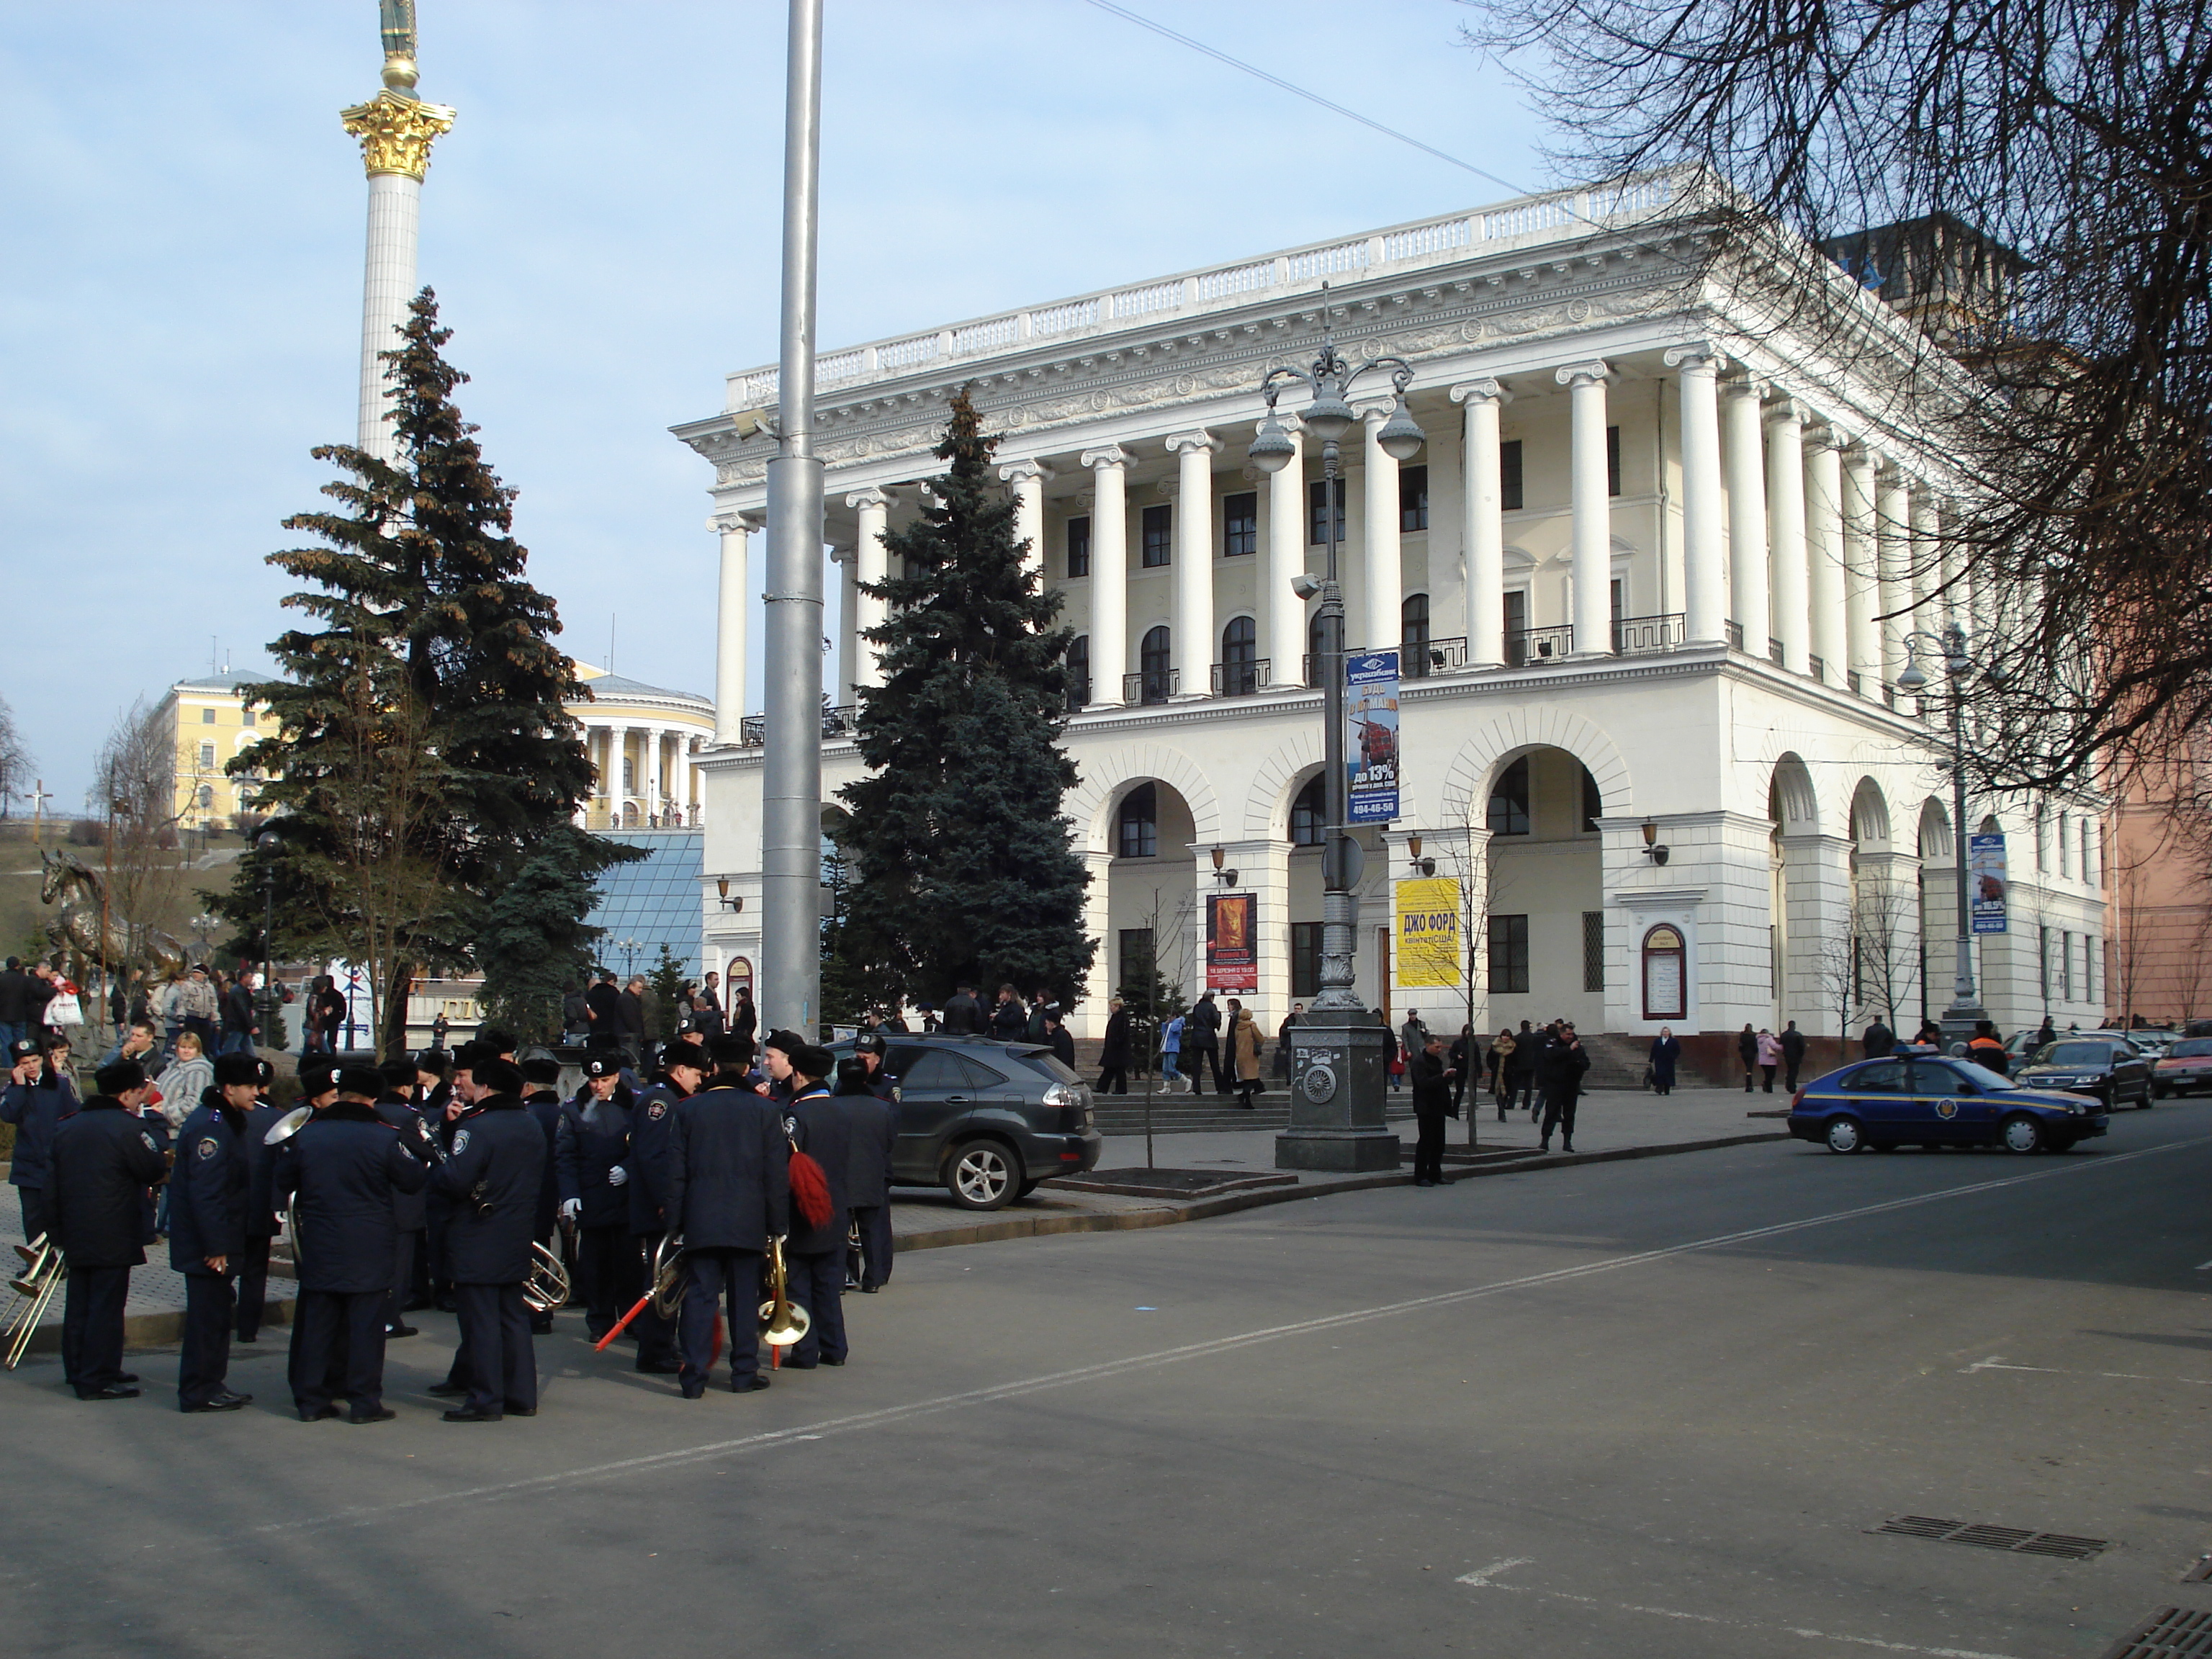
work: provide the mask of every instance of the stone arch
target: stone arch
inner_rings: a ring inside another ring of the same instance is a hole
[[[1919,854],[1923,862],[1948,862],[1956,859],[1948,811],[1940,798],[1930,796],[1924,800],[1919,816],[1917,842]]]
[[[1892,824],[1887,798],[1872,776],[1862,776],[1850,799],[1850,836],[1861,851],[1880,852],[1891,850]]]
[[[1084,766],[1077,785],[1066,800],[1065,811],[1077,827],[1078,850],[1103,854],[1112,851],[1112,814],[1122,794],[1138,784],[1151,780],[1169,784],[1181,795],[1191,811],[1195,836],[1201,842],[1222,840],[1222,817],[1216,793],[1202,770],[1186,753],[1163,743],[1139,740],[1125,743],[1104,752]]]
[[[1603,730],[1580,714],[1552,704],[1531,704],[1500,711],[1477,727],[1447,767],[1441,791],[1442,822],[1454,825],[1478,824],[1497,773],[1518,755],[1540,747],[1555,747],[1572,755],[1587,768],[1598,785],[1607,816],[1625,815],[1632,810],[1632,787],[1630,770],[1618,746]]]
[[[1786,835],[1815,833],[1820,829],[1819,798],[1809,769],[1802,757],[1794,751],[1785,751],[1776,758],[1771,777],[1769,801],[1771,815]]]
[[[1297,732],[1265,757],[1256,769],[1248,794],[1242,839],[1285,839],[1290,811],[1297,794],[1323,762],[1323,738],[1318,727]]]

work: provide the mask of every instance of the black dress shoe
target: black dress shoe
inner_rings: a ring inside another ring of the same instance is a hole
[[[345,1419],[349,1424],[357,1425],[392,1420],[398,1417],[396,1411],[387,1407],[380,1406],[373,1411],[351,1411]]]
[[[702,1398],[706,1390],[704,1383],[687,1383],[683,1386],[682,1397],[687,1400],[696,1400]]]
[[[764,1390],[771,1387],[771,1380],[767,1376],[757,1373],[749,1378],[740,1380],[733,1377],[729,1385],[730,1390],[738,1394]]]
[[[403,1314],[431,1310],[434,1304],[429,1299],[416,1298],[403,1304],[399,1310]]]
[[[137,1397],[141,1392],[139,1389],[119,1382],[96,1389],[78,1390],[78,1399],[85,1401],[106,1401]]]
[[[499,1413],[484,1413],[471,1407],[465,1407],[444,1412],[441,1420],[451,1423],[495,1423],[502,1420],[502,1414]]]
[[[552,1319],[548,1317],[542,1320],[534,1319],[531,1322],[530,1328],[532,1334],[551,1334],[555,1328]]]
[[[410,1325],[401,1323],[386,1327],[385,1332],[387,1340],[411,1337],[419,1334],[418,1328]]]
[[[677,1375],[682,1369],[680,1363],[671,1361],[647,1361],[641,1359],[635,1368],[638,1372],[656,1375]]]
[[[535,1406],[520,1406],[508,1401],[504,1407],[504,1415],[511,1417],[534,1418],[538,1413],[538,1408]]]
[[[221,1413],[239,1410],[250,1402],[251,1396],[227,1393],[212,1396],[202,1401],[180,1405],[179,1410],[185,1413]]]
[[[241,1344],[258,1344],[258,1332],[251,1334],[240,1333],[235,1336],[234,1340]]]
[[[305,1424],[338,1418],[340,1414],[335,1405],[325,1405],[319,1408],[300,1408],[298,1413],[299,1419]]]
[[[800,1362],[787,1360],[779,1369],[788,1370],[815,1369],[819,1363],[818,1359],[815,1361]]]
[[[449,1381],[430,1385],[425,1391],[434,1396],[450,1398],[465,1396],[469,1390],[466,1384]]]
[[[833,1358],[824,1354],[819,1361],[820,1364],[834,1367],[842,1367],[847,1362],[846,1358],[842,1357]]]
[[[116,1382],[125,1384],[136,1384],[141,1381],[139,1375],[135,1373],[125,1372],[118,1374]]]
[[[863,1284],[860,1287],[863,1293],[871,1294],[878,1293],[882,1286],[876,1285],[868,1285]]]

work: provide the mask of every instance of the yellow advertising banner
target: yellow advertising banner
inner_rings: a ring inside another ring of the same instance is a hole
[[[1404,988],[1443,988],[1460,986],[1463,951],[1461,935],[1461,884],[1454,878],[1430,878],[1400,881],[1395,888],[1396,981]]]

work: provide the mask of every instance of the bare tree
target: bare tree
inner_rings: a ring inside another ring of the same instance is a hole
[[[1920,919],[1921,900],[1917,886],[1907,886],[1885,874],[1862,876],[1854,899],[1852,924],[1856,951],[1856,1000],[1863,1012],[1878,1012],[1893,1032],[1899,1029],[1899,1009],[1910,1000],[1921,975]]]
[[[177,911],[183,898],[186,866],[178,844],[176,797],[177,756],[169,724],[140,699],[118,718],[94,760],[94,807],[104,830],[101,864],[108,929],[119,933],[124,947],[119,960],[110,963],[125,1012],[152,966],[155,944],[172,945],[161,925]]]
[[[3,697],[0,697],[0,819],[9,816],[9,802],[27,794],[23,786],[29,777],[33,761],[21,740],[12,711]]]
[[[2131,1029],[2137,1000],[2153,968],[2155,953],[2155,922],[2151,908],[2151,887],[2145,860],[2124,856],[2113,875],[2115,901],[2107,940],[2108,994],[2117,999],[2122,1029]]]

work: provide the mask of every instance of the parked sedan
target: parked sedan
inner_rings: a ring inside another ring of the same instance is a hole
[[[1794,1098],[1788,1121],[1790,1134],[1848,1155],[1869,1147],[1887,1152],[1905,1143],[1925,1146],[1996,1146],[2018,1153],[2066,1151],[2080,1140],[2106,1134],[2108,1126],[2107,1108],[2098,1099],[2014,1082],[1976,1064],[1955,1059],[1917,1054],[1859,1062],[1813,1080]]]
[[[2180,1038],[2156,1063],[2153,1080],[2153,1094],[2158,1097],[2186,1095],[2201,1089],[2212,1091],[2212,1038]]]
[[[2127,1040],[2114,1034],[2063,1037],[2034,1051],[2015,1078],[2021,1086],[2091,1093],[2100,1097],[2109,1112],[2130,1098],[2144,1109],[2153,1104],[2152,1062]]]

